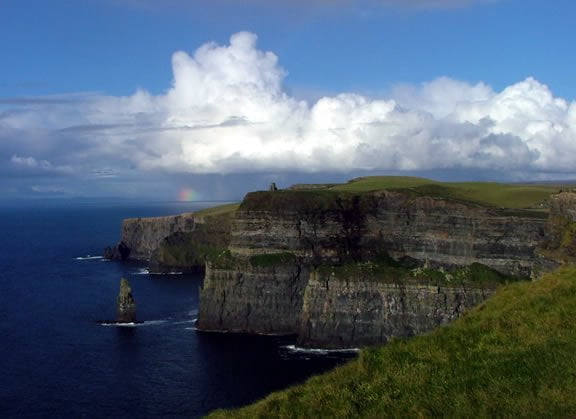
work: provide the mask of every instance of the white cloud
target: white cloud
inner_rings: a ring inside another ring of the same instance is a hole
[[[529,78],[497,92],[484,83],[471,84],[443,77],[418,86],[398,86],[387,99],[374,99],[351,92],[323,98],[312,104],[290,97],[281,87],[286,73],[279,65],[277,55],[257,49],[255,34],[243,32],[232,35],[229,45],[204,44],[192,56],[182,51],[173,55],[174,84],[164,94],[156,96],[142,90],[129,97],[91,96],[73,105],[38,105],[25,111],[0,114],[0,138],[22,139],[0,147],[14,155],[12,164],[42,167],[44,160],[57,161],[59,166],[88,171],[104,167],[117,173],[118,167],[193,173],[230,173],[241,172],[391,170],[470,169],[494,169],[517,173],[576,172],[573,159],[576,154],[576,104],[554,96],[546,85]]]
[[[55,166],[47,160],[38,160],[33,157],[22,157],[17,155],[13,155],[10,160],[13,166],[44,172],[67,173],[71,173],[73,169],[67,166]]]

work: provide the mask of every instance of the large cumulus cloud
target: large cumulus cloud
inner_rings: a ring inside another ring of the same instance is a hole
[[[131,170],[204,173],[305,171],[309,172],[375,170],[491,169],[525,174],[546,173],[574,173],[573,157],[576,153],[576,104],[554,96],[546,85],[530,77],[498,92],[483,83],[472,84],[443,77],[418,86],[397,86],[386,99],[376,99],[352,93],[344,93],[309,103],[289,96],[283,88],[285,73],[274,53],[258,50],[254,34],[243,32],[232,35],[229,45],[205,44],[191,54],[176,51],[172,59],[174,79],[171,87],[163,94],[156,96],[142,90],[129,97],[114,97],[91,94],[69,100],[25,100],[0,109],[0,156],[6,165],[48,170],[56,168],[67,173],[82,172]]]

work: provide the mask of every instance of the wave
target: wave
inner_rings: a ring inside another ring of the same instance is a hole
[[[89,260],[104,259],[103,256],[97,256],[88,255],[84,256],[80,256],[75,258],[75,260]]]
[[[148,269],[146,268],[142,268],[135,272],[130,273],[133,275],[149,275],[150,273]]]
[[[137,271],[132,273],[132,275],[181,275],[184,273],[182,272],[152,272],[147,268],[142,268]]]
[[[108,321],[110,322],[104,321],[98,323],[102,326],[111,327],[137,327],[152,326],[162,324],[167,322],[167,320],[151,320],[147,321],[139,322],[134,322],[118,323],[114,321]]]
[[[184,273],[182,272],[152,272],[148,271],[148,274],[153,275],[181,275]]]
[[[287,345],[279,347],[286,350],[292,353],[313,354],[318,355],[341,354],[355,354],[360,352],[359,348],[332,349],[312,348],[305,348],[299,347],[295,345]]]

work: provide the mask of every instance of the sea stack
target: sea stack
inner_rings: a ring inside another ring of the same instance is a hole
[[[131,288],[129,283],[127,279],[121,278],[119,295],[117,300],[118,310],[118,323],[131,323],[136,321],[136,306],[135,301],[131,292]]]

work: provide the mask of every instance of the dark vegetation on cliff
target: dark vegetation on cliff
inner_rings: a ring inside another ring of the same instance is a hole
[[[576,313],[576,267],[565,267],[537,281],[516,283],[501,287],[494,296],[455,322],[426,335],[404,340],[395,340],[383,347],[375,347],[363,350],[359,359],[326,374],[312,378],[304,384],[272,394],[263,400],[240,410],[215,412],[211,417],[253,418],[258,417],[550,417],[568,417],[576,414],[576,364],[574,360],[576,349],[576,329],[572,323]]]
[[[378,259],[371,261],[338,265],[321,265],[316,269],[325,278],[336,277],[340,280],[355,281],[372,281],[399,284],[416,284],[449,287],[493,287],[525,279],[525,278],[503,274],[480,263],[473,263],[469,266],[456,268],[449,270],[440,267],[438,268],[422,266],[408,258],[399,261],[383,256]]]

